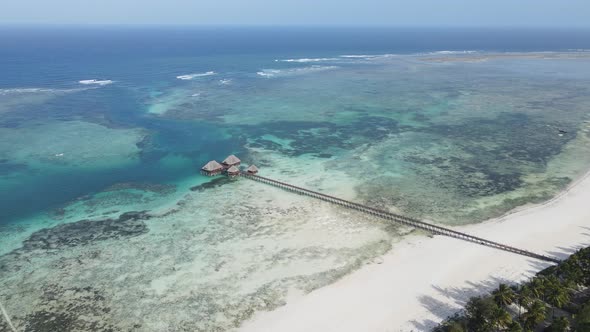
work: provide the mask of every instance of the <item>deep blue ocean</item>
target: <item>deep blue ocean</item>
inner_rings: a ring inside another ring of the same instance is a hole
[[[318,57],[345,54],[407,54],[447,50],[454,51],[471,50],[501,52],[519,52],[585,50],[590,48],[589,30],[502,29],[398,28],[296,28],[242,27],[129,27],[108,26],[102,27],[67,26],[63,27],[46,26],[38,27],[0,26],[0,68],[3,74],[0,87],[29,86],[29,85],[54,87],[84,75],[101,75],[108,77],[124,78],[126,82],[141,84],[147,79],[156,79],[173,72],[186,70],[187,65],[194,70],[207,70],[213,67],[227,71],[245,71],[258,69],[274,59],[282,57]],[[166,61],[166,66],[159,66]]]
[[[4,176],[0,193],[0,223],[6,223],[36,213],[61,206],[78,197],[98,191],[118,182],[144,182],[171,183],[195,174],[202,163],[214,157],[242,150],[241,141],[222,137],[221,131],[227,128],[217,122],[184,121],[180,119],[146,117],[144,97],[149,89],[170,87],[182,83],[173,78],[179,75],[212,71],[246,80],[263,68],[291,68],[293,63],[277,63],[274,59],[334,57],[345,54],[410,54],[443,51],[520,52],[590,50],[590,32],[586,30],[389,28],[233,27],[20,26],[0,26],[0,89],[74,89],[80,87],[79,81],[88,79],[113,80],[114,84],[80,94],[71,94],[39,103],[27,104],[26,95],[21,103],[10,98],[6,111],[0,113],[0,127],[18,129],[40,122],[82,120],[105,124],[114,128],[143,128],[151,133],[150,148],[138,163],[125,166],[101,168],[81,168],[69,165],[48,172],[5,157],[0,165],[0,175]],[[190,160],[166,166],[156,162],[166,155],[181,155]]]

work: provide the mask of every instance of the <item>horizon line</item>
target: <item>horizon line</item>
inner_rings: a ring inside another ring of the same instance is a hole
[[[590,30],[590,25],[586,26],[574,25],[550,25],[546,26],[540,25],[443,25],[434,25],[382,24],[273,24],[229,23],[93,23],[76,23],[72,22],[68,23],[46,22],[0,22],[0,27],[45,27],[49,26],[54,27],[128,27],[132,28],[151,27],[172,27],[217,28],[231,27],[262,28],[388,28],[441,29],[563,29]]]

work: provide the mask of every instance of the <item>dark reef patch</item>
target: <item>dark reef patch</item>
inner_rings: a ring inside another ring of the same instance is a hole
[[[437,177],[437,183],[441,186],[456,190],[467,197],[480,197],[494,195],[515,190],[523,186],[522,175],[531,172],[544,172],[547,162],[560,153],[567,142],[575,138],[576,132],[575,128],[568,128],[568,132],[559,134],[554,128],[556,125],[534,119],[524,114],[502,113],[499,118],[469,121],[462,124],[433,126],[427,129],[420,129],[439,136],[450,141],[470,157],[462,158],[447,156],[432,158],[415,155],[405,157],[406,161],[422,165],[429,165],[439,169],[442,176]],[[423,176],[432,178],[432,174],[425,172]]]
[[[27,168],[29,167],[25,164],[19,163],[13,163],[8,160],[4,159],[0,159],[0,176],[22,171],[29,169]]]
[[[32,234],[27,240],[23,241],[23,250],[46,249],[58,249],[83,245],[98,241],[102,241],[110,239],[119,239],[137,236],[148,232],[147,227],[143,221],[152,217],[144,211],[138,212],[129,212],[121,214],[118,219],[94,220],[81,220],[76,222],[59,225],[55,227],[40,230]]]
[[[577,128],[563,124],[548,123],[534,119],[525,114],[515,113],[501,113],[498,118],[469,121],[463,124],[455,125],[436,125],[424,130],[430,133],[435,133],[444,137],[455,140],[465,150],[476,156],[481,160],[490,161],[501,159],[545,164],[551,158],[561,152],[563,145],[576,137]],[[555,128],[557,127],[565,129],[567,133],[559,133]],[[484,147],[477,142],[487,142]]]
[[[377,116],[369,116],[361,113],[357,118],[349,124],[339,124],[328,122],[296,121],[278,121],[249,126],[241,126],[238,132],[233,135],[237,137],[250,138],[257,137],[249,146],[276,151],[289,156],[296,156],[307,154],[323,155],[324,159],[330,149],[350,149],[362,144],[381,140],[393,133],[398,133],[400,129],[397,121],[390,118]],[[288,147],[261,137],[268,135],[291,141]]]
[[[571,181],[570,177],[550,175],[543,179],[550,161],[559,156],[565,146],[580,134],[577,125],[521,113],[500,113],[497,117],[489,119],[467,119],[461,122],[412,128],[412,144],[397,148],[392,144],[379,149],[375,163],[383,167],[401,162],[405,170],[413,175],[407,178],[379,177],[371,180],[357,188],[362,200],[376,206],[394,206],[407,215],[455,224],[484,220],[504,213],[520,205],[539,202],[548,199],[564,188]],[[514,198],[496,201],[487,199],[485,208],[480,205],[481,199],[518,191]],[[539,178],[527,181],[528,174],[540,174]],[[397,187],[404,188],[404,193],[390,190]],[[416,183],[410,183],[412,177]]]
[[[80,331],[99,332],[113,332],[118,330],[108,322],[111,310],[107,305],[105,297],[101,292],[90,287],[78,288],[64,288],[58,285],[51,284],[44,287],[39,303],[35,306],[37,310],[23,318],[25,325],[25,331],[30,332]]]
[[[156,193],[162,195],[168,195],[174,193],[176,190],[176,185],[170,184],[164,184],[141,182],[125,182],[121,183],[118,183],[110,186],[104,190],[106,192],[113,191],[130,189],[134,189],[143,191]]]
[[[154,142],[153,134],[149,134],[144,136],[142,140],[136,143],[136,146],[140,149],[139,156],[142,162],[147,163],[156,163],[169,154],[169,152],[162,149]]]

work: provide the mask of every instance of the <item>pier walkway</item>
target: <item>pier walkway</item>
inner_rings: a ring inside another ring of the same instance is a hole
[[[450,237],[509,252],[537,259],[554,263],[560,263],[558,259],[524,250],[460,232],[397,214],[381,210],[328,195],[264,177],[246,172],[242,172],[242,177],[270,185],[302,195],[308,196],[375,216],[436,234]]]

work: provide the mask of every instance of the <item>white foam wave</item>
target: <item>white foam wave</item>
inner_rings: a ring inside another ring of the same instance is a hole
[[[343,58],[350,58],[354,59],[359,58],[359,59],[368,58],[374,58],[380,56],[378,55],[341,55],[338,57]]]
[[[338,56],[342,59],[353,60],[374,60],[385,59],[399,56],[399,54],[352,54],[350,55],[342,55]]]
[[[219,84],[224,85],[228,85],[232,83],[232,79],[221,79],[220,81],[219,79]]]
[[[79,82],[80,84],[89,85],[98,85],[102,86],[107,85],[114,83],[114,81],[110,80],[102,80],[91,79],[87,80],[80,80]]]
[[[436,51],[427,53],[425,54],[440,55],[450,55],[469,54],[473,54],[478,52],[474,50],[453,50],[455,51],[447,50],[443,50],[441,51]]]
[[[201,73],[197,73],[184,75],[180,75],[176,77],[177,79],[184,80],[191,80],[198,77],[202,77],[216,75],[216,72],[212,71],[207,71],[209,72]]]
[[[86,90],[89,88],[66,89],[62,89],[40,88],[8,88],[6,89],[0,89],[0,95],[9,95],[24,94],[47,93],[53,93],[57,94],[62,93],[66,93]]]
[[[53,89],[41,88],[11,88],[7,89],[0,89],[0,95],[19,94],[35,93],[42,92],[54,92],[54,90]]]
[[[257,75],[268,78],[289,76],[306,74],[309,73],[318,72],[336,69],[340,67],[334,66],[321,66],[315,65],[313,66],[299,68],[281,69],[264,69],[258,72],[257,71]]]
[[[335,61],[340,60],[337,58],[302,58],[298,59],[287,59],[275,60],[275,62],[282,62],[301,63],[309,63],[320,62],[331,61]]]
[[[352,54],[350,55],[341,55],[338,57],[345,59],[368,60],[375,60],[388,58],[402,56],[402,54]],[[407,54],[409,56],[437,55],[451,55],[470,54],[479,53],[475,50],[440,50],[442,51],[436,51],[423,53]]]

